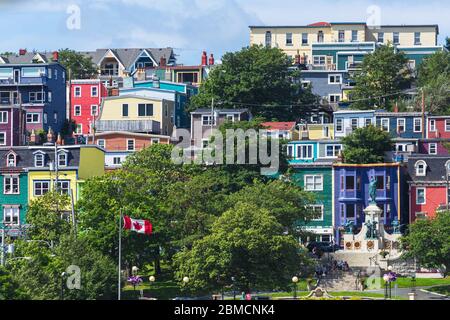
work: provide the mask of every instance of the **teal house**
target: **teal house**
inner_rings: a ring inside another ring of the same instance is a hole
[[[15,163],[18,156],[13,150],[0,150],[0,159],[1,163],[0,170],[0,190],[1,194],[0,199],[0,229],[6,228],[14,230],[17,230],[26,223],[26,214],[28,202],[28,174],[24,169],[15,167]]]

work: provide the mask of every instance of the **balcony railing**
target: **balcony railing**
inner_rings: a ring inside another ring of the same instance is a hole
[[[0,85],[46,85],[47,83],[47,79],[46,75],[41,77],[22,77],[19,82],[15,82],[12,78],[4,79],[0,79]]]
[[[103,131],[101,132],[110,131],[118,131],[139,132],[146,132],[159,133],[161,125],[160,122],[151,120],[99,120],[95,125],[97,131]]]
[[[118,76],[119,72],[118,73],[118,69],[101,69],[101,75],[104,76]]]

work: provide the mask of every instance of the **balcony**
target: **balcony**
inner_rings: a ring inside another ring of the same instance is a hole
[[[22,77],[19,82],[15,82],[12,78],[4,79],[0,79],[0,86],[13,86],[34,85],[39,85],[37,86],[43,85],[47,85],[47,79],[46,75],[41,77]]]
[[[160,128],[161,126],[160,122],[151,120],[99,120],[95,126],[97,131],[105,132],[110,131],[123,131],[141,133],[160,133]]]

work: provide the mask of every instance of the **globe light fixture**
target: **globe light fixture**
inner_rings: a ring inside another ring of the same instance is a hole
[[[156,281],[156,278],[154,276],[150,276],[149,279],[150,282],[152,283]]]
[[[186,285],[188,283],[190,279],[189,280],[189,276],[188,278],[187,276],[183,278],[183,281]]]

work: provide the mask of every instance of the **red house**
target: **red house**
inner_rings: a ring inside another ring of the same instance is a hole
[[[450,156],[443,156],[423,155],[417,154],[409,157],[408,164],[409,179],[408,179],[410,198],[410,223],[418,219],[429,218],[434,218],[437,211],[447,208],[450,198]]]
[[[102,99],[108,95],[106,87],[97,79],[89,79],[85,80],[72,80],[70,84],[70,118],[76,122],[76,135],[86,135],[90,134],[99,115],[102,102]]]
[[[428,121],[427,138],[430,139],[436,138],[443,139],[450,139],[450,115],[446,116],[430,116],[428,117]]]

